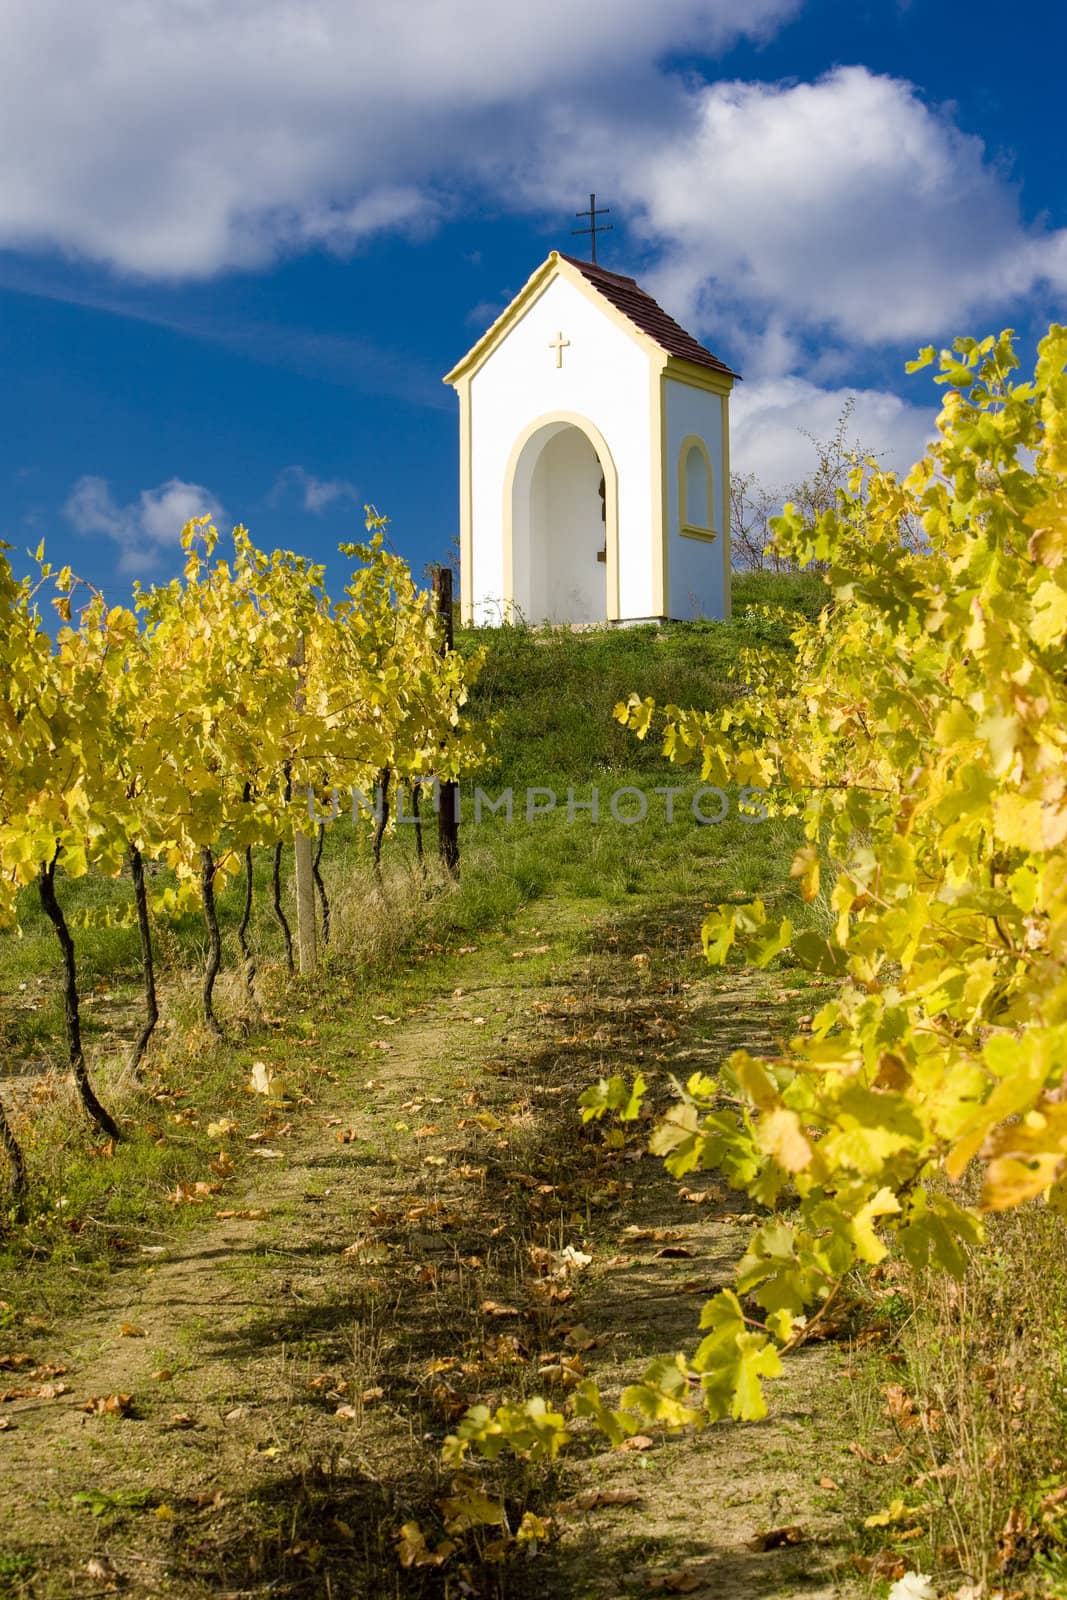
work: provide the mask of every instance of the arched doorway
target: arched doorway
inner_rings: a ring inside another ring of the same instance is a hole
[[[618,618],[618,561],[617,478],[614,463],[601,435],[585,418],[563,413],[539,419],[516,442],[504,477],[504,591],[513,617],[532,623],[595,623]]]

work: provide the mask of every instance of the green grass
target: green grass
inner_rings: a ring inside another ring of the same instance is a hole
[[[475,715],[500,717],[495,772],[506,783],[592,782],[601,774],[649,773],[667,770],[654,742],[640,744],[611,717],[614,705],[632,692],[685,707],[715,707],[734,694],[729,675],[741,649],[765,643],[786,647],[788,629],[754,613],[752,607],[772,605],[812,616],[824,605],[826,590],[817,576],[757,573],[736,576],[733,619],[729,623],[701,622],[575,632],[567,628],[503,627],[462,632],[456,637],[459,649],[485,648],[488,656],[470,702]]]
[[[26,1592],[25,1585],[33,1575],[36,1563],[29,1554],[17,1551],[0,1551],[0,1600],[14,1600]]]
[[[735,623],[742,618],[746,608],[756,605],[779,606],[789,610],[797,610],[813,621],[827,603],[827,590],[821,576],[816,572],[791,573],[787,572],[756,571],[733,574],[732,603]]]
[[[866,1363],[854,1400],[861,1416],[860,1439],[871,1455],[889,1455],[872,1488],[882,1506],[899,1497],[918,1510],[913,1520],[923,1531],[907,1548],[921,1566],[952,1592],[965,1577],[986,1591],[1053,1600],[1067,1597],[1067,1277],[1067,1228],[1063,1217],[1037,1201],[987,1219],[985,1243],[973,1253],[961,1282],[935,1271],[912,1272],[900,1262],[883,1267],[870,1312],[873,1359]],[[923,1426],[892,1422],[886,1402],[887,1393],[904,1394]],[[872,1553],[885,1545],[884,1529],[863,1536]],[[974,1174],[965,1180],[969,1200],[978,1199]]]

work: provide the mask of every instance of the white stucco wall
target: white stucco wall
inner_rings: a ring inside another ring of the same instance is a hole
[[[555,412],[573,412],[588,419],[602,434],[618,473],[620,614],[623,618],[649,616],[652,608],[652,558],[650,532],[652,511],[650,362],[645,350],[571,283],[557,277],[528,310],[471,380],[471,482],[472,594],[476,622],[499,621],[504,593],[502,530],[505,473],[514,445],[530,424]],[[559,330],[570,343],[564,348],[561,368],[550,345]],[[520,588],[519,554],[516,550],[516,590]]]
[[[671,618],[686,620],[702,617],[720,618],[725,614],[724,591],[723,491],[724,470],[721,396],[669,379],[665,383],[667,449],[664,467],[667,480],[668,528],[668,607]],[[678,471],[681,444],[691,434],[704,441],[712,464],[713,484],[712,525],[718,536],[713,543],[681,536]]]

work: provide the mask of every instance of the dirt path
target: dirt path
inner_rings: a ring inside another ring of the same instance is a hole
[[[493,1560],[494,1529],[476,1530],[442,1565],[397,1565],[397,1528],[417,1521],[432,1549],[444,1536],[439,1443],[468,1404],[548,1391],[558,1402],[579,1372],[591,1372],[611,1396],[653,1355],[692,1345],[702,1299],[727,1278],[744,1236],[741,1202],[698,1180],[704,1203],[686,1201],[654,1160],[578,1133],[574,1097],[601,1073],[705,1068],[742,1042],[756,1049],[772,1040],[777,1009],[756,981],[717,983],[693,957],[692,915],[602,926],[576,955],[576,907],[540,903],[509,936],[465,953],[462,983],[412,1008],[390,1007],[378,1017],[379,1039],[353,1040],[349,1071],[319,1080],[314,1106],[276,1115],[250,1172],[204,1200],[205,1225],[148,1245],[111,1277],[104,1299],[63,1331],[16,1327],[0,1345],[33,1358],[38,1377],[67,1391],[5,1404],[0,1442],[0,1596],[329,1596],[613,1596],[652,1592],[732,1596],[848,1596],[838,1492],[848,1428],[841,1360],[830,1345],[795,1358],[763,1425],[715,1428],[623,1453],[580,1442],[547,1479],[516,1467],[502,1480],[513,1529],[527,1506],[552,1522],[535,1560],[513,1547]],[[555,1277],[567,1246],[579,1254]]]

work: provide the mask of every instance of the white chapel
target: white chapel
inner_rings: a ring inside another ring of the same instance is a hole
[[[553,251],[497,320],[443,381],[457,389],[460,405],[461,612],[464,622],[593,623],[727,617],[730,609],[729,488],[729,397],[736,374],[678,325],[634,280]]]

